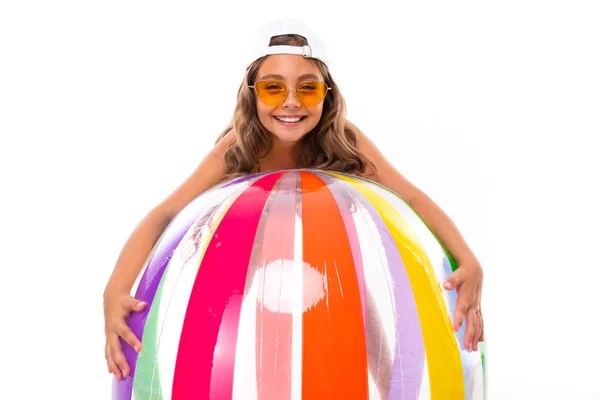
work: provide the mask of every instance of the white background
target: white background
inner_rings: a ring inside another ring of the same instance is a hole
[[[485,269],[484,302],[489,367],[490,399],[600,399],[600,349],[598,345],[599,216],[600,54],[600,14],[593,1],[403,2],[324,5],[320,1],[215,3],[135,1],[11,1],[0,3],[1,264],[0,293],[0,399],[108,399],[111,387],[104,360],[102,292],[122,245],[140,219],[189,175],[230,119],[245,66],[244,41],[251,32],[272,18],[287,16],[301,18],[322,36],[330,50],[332,72],[348,104],[348,118],[370,136],[400,171],[432,197],[453,218],[480,259]]]

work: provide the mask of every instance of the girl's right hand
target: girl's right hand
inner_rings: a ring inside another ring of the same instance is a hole
[[[114,295],[105,296],[104,305],[105,327],[106,342],[105,351],[105,356],[109,373],[113,373],[118,381],[130,375],[130,368],[123,352],[119,338],[121,338],[130,345],[139,353],[141,350],[141,342],[127,325],[126,321],[130,313],[142,311],[146,306],[145,302],[135,299],[127,293],[112,294]]]

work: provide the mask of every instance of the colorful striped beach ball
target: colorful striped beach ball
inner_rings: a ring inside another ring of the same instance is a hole
[[[113,400],[148,399],[277,400],[316,399],[483,399],[485,395],[484,352],[463,349],[464,325],[456,334],[451,326],[456,300],[456,292],[443,290],[440,283],[456,268],[450,257],[418,215],[396,194],[370,181],[347,175],[316,170],[288,170],[247,176],[225,182],[200,195],[173,220],[155,246],[131,293],[149,304],[145,311],[132,314],[127,323],[143,342],[140,354],[123,342],[124,351],[133,373],[129,379],[113,382]]]

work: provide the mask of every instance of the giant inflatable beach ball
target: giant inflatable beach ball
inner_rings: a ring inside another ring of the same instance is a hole
[[[132,314],[127,323],[143,342],[140,354],[123,342],[124,351],[132,370],[131,378],[113,382],[113,399],[239,400],[483,399],[485,395],[484,356],[481,351],[466,351],[463,346],[464,325],[458,333],[451,328],[457,294],[440,286],[456,267],[447,252],[416,213],[396,194],[370,181],[343,174],[314,170],[290,170],[246,176],[225,182],[198,196],[173,220],[155,246],[131,293],[149,304],[144,311]]]

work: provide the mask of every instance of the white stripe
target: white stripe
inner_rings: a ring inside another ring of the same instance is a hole
[[[368,389],[369,395],[368,399],[371,400],[383,400],[382,394],[380,392],[378,386],[379,381],[375,378],[370,368],[368,371]]]
[[[255,249],[249,267],[248,276],[255,276],[253,280],[248,279],[246,283],[245,296],[241,306],[238,333],[236,345],[232,399],[235,400],[256,400],[258,396],[257,388],[256,349],[257,340],[263,340],[256,337],[257,296],[256,271],[251,272],[250,269],[256,270],[256,266],[259,261],[257,256],[260,251]]]
[[[380,389],[389,390],[391,374],[397,342],[398,333],[397,328],[397,310],[395,310],[393,281],[390,275],[386,251],[379,236],[376,225],[369,213],[358,200],[356,204],[357,209],[353,216],[358,236],[363,265],[363,272],[366,289],[366,296],[371,298],[372,302],[367,304],[366,317],[366,338],[369,369],[370,375],[373,374],[374,382],[369,382],[369,392],[375,391],[381,396]]]
[[[421,385],[419,393],[419,399],[431,399],[430,385],[428,369],[427,359],[425,356],[423,366],[423,371]]]
[[[157,320],[158,327],[157,331],[158,339],[157,358],[153,378],[160,376],[163,399],[167,400],[171,398],[171,393],[180,335],[186,311],[196,274],[196,263],[198,262],[199,254],[187,263],[182,263],[180,247],[178,247],[174,254],[165,276],[159,314]],[[188,239],[188,234],[184,239]]]
[[[264,271],[265,265],[259,266],[262,261],[261,256],[266,219],[264,215],[259,220],[248,268],[244,292],[244,298],[241,305],[235,356],[232,400],[254,400],[258,399],[257,370],[257,357],[256,344],[263,339],[257,336],[256,330],[257,320],[257,313],[256,309],[260,291],[259,271]],[[262,213],[268,212],[275,197],[271,194],[267,200]],[[277,191],[277,183],[273,191]],[[258,367],[262,369],[262,365]]]

